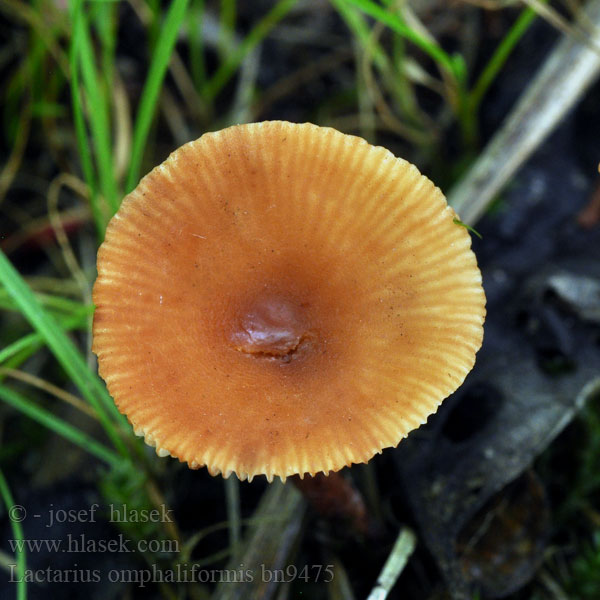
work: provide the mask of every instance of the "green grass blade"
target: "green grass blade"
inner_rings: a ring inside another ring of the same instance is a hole
[[[119,208],[119,198],[114,171],[111,144],[109,113],[109,108],[106,97],[107,92],[101,81],[96,69],[94,52],[91,40],[89,26],[81,0],[72,3],[72,22],[73,32],[72,47],[74,60],[72,66],[75,73],[80,66],[85,97],[89,108],[88,112],[91,132],[98,165],[100,187],[109,206],[113,213]],[[79,89],[75,89],[75,93],[79,94]]]
[[[27,585],[25,580],[26,564],[26,555],[24,547],[16,549],[16,573],[18,577],[17,586],[17,600],[26,600],[27,596]],[[0,469],[0,495],[9,514],[11,509],[14,505],[13,497],[3,472]],[[20,521],[16,518],[9,518],[11,525],[14,540],[19,541],[24,540],[23,530]]]
[[[190,69],[196,90],[200,92],[205,85],[206,77],[206,67],[204,53],[203,33],[204,11],[204,0],[192,0],[191,9],[187,20],[189,41],[190,45]]]
[[[81,303],[69,299],[51,295],[38,293],[36,297],[39,303],[57,316],[62,315],[70,315],[84,313],[89,315],[92,311],[92,307],[87,307]],[[18,310],[18,307],[6,289],[0,288],[0,308],[6,310]]]
[[[150,69],[143,90],[134,128],[132,147],[132,156],[126,180],[126,192],[132,191],[138,181],[144,150],[151,125],[157,107],[160,91],[177,37],[179,29],[186,15],[188,0],[174,0],[170,5],[157,43],[150,61]]]
[[[147,7],[152,16],[151,16],[147,34],[150,49],[155,49],[158,40],[160,36],[161,23],[160,14],[161,5],[160,0],[146,0]]]
[[[481,73],[470,94],[469,101],[469,105],[471,110],[477,111],[479,104],[493,81],[506,62],[511,52],[527,30],[537,15],[537,13],[532,8],[528,7],[523,10],[518,18],[504,37]]]
[[[412,123],[421,123],[414,94],[404,72],[402,60],[391,60],[376,39],[360,10],[348,4],[347,0],[330,0],[365,51],[371,56],[373,61],[383,76],[390,91],[402,109],[404,116],[409,118]],[[397,51],[399,46],[398,39],[405,45],[405,39],[399,35],[395,37]]]
[[[221,57],[225,58],[234,45],[234,38],[236,15],[236,0],[220,0],[220,11],[219,18],[220,22],[219,29],[219,36],[217,44]]]
[[[390,28],[397,33],[413,43],[427,54],[442,68],[455,79],[459,80],[459,74],[456,73],[455,62],[440,46],[428,40],[406,25],[396,14],[389,12],[384,8],[371,0],[344,0],[349,4],[356,6],[362,11]]]
[[[115,446],[123,455],[128,455],[127,449],[116,430],[115,425],[109,418],[109,414],[113,416],[121,423],[125,423],[125,419],[119,412],[100,379],[90,370],[81,354],[55,320],[40,304],[33,292],[13,266],[4,253],[0,250],[0,281],[16,303],[23,315],[37,332],[41,335],[57,359],[83,395],[97,411],[100,420],[108,435]]]
[[[85,180],[90,192],[90,205],[99,240],[102,241],[107,222],[99,203],[98,187],[88,140],[80,93],[78,51],[79,45],[79,36],[77,27],[73,32],[70,51],[70,66],[71,76],[70,85],[74,124],[79,155]]]
[[[347,0],[331,0],[331,4],[334,6],[353,34],[364,48],[370,52],[374,62],[377,67],[382,70],[386,70],[390,68],[389,59],[378,42],[372,34],[370,28],[365,21],[363,15],[354,7],[350,6]]]
[[[35,293],[36,298],[42,306],[58,314],[71,315],[82,314],[89,315],[93,313],[93,306],[84,304],[76,300],[56,295],[44,293]],[[15,304],[7,290],[0,289],[0,306],[4,307],[5,303]]]
[[[38,293],[36,296],[42,305],[59,313],[70,315],[84,314],[90,316],[93,312],[93,306],[84,304],[82,302],[61,296],[44,293]]]
[[[39,333],[35,332],[26,335],[17,340],[0,350],[0,365],[23,351],[24,356],[30,356],[44,345],[44,339]],[[58,320],[61,328],[65,331],[86,328],[88,323],[87,315],[83,314]]]
[[[27,335],[26,335],[0,350],[0,365],[4,362],[21,352],[33,349],[35,351],[44,344],[40,335],[36,333],[32,333]]]
[[[116,10],[118,6],[116,2],[98,2],[95,6],[97,12],[95,16],[95,21],[97,25],[98,34],[102,44],[102,75],[108,90],[111,90],[111,85],[114,79],[116,40]]]
[[[232,77],[243,60],[250,51],[263,40],[277,23],[284,18],[298,0],[280,0],[254,27],[235,51],[230,53],[226,60],[221,65],[215,74],[208,82],[203,92],[203,96],[212,101]]]
[[[536,17],[536,12],[531,7],[527,7],[522,12],[500,43],[478,78],[471,91],[466,93],[464,100],[461,104],[461,114],[459,115],[463,137],[467,148],[475,149],[477,144],[479,135],[478,126],[478,113],[481,102],[495,78],[506,62],[510,54]]]
[[[80,430],[66,421],[56,416],[51,412],[38,406],[34,402],[0,383],[0,397],[4,402],[51,430],[60,435],[111,466],[117,466],[123,463],[123,457],[109,449],[86,433]]]

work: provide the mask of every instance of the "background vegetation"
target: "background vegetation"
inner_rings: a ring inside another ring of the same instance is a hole
[[[90,506],[90,502],[148,510],[165,505],[175,509],[175,522],[104,524],[112,536],[122,534],[131,540],[178,540],[179,553],[164,552],[164,546],[130,555],[59,556],[1,546],[0,561],[8,579],[12,563],[20,574],[52,563],[68,569],[95,561],[101,568],[196,565],[202,568],[224,568],[242,557],[260,557],[259,564],[274,556],[287,530],[278,528],[299,505],[278,486],[210,478],[204,471],[191,472],[171,460],[159,459],[134,436],[98,377],[90,345],[95,252],[123,196],[135,187],[140,177],[182,143],[231,124],[277,118],[332,126],[385,146],[415,163],[445,190],[460,180],[500,124],[505,113],[536,71],[525,48],[539,45],[538,63],[562,34],[586,41],[590,32],[575,20],[578,2],[513,1],[406,2],[390,0],[272,1],[148,0],[110,1],[0,0],[1,163],[0,180],[0,487],[5,540],[49,536],[39,524],[8,520],[8,509],[18,503],[31,512],[50,506],[66,510]],[[583,415],[541,459],[540,473],[551,490],[569,482],[569,493],[559,493],[550,543],[531,582],[514,598],[600,598],[600,516],[596,508],[600,483],[600,412],[590,402]],[[333,564],[336,575],[332,583],[299,580],[281,587],[278,598],[359,598],[369,593],[403,523],[410,522],[390,459],[380,457],[371,465],[352,469],[352,476],[383,529],[377,549],[364,540],[350,539],[309,511],[302,521],[303,535],[292,536],[286,551],[291,565]],[[17,597],[184,598],[233,597],[233,593],[210,583],[115,584],[92,592],[83,584],[21,584],[3,584],[1,597]],[[417,550],[407,567],[406,580],[389,597],[443,599],[446,587],[417,534]],[[348,558],[348,550],[372,555],[363,562]],[[282,536],[260,537],[263,525]],[[510,68],[526,76],[510,81]]]

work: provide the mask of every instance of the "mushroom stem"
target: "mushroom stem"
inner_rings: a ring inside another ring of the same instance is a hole
[[[362,496],[350,480],[345,478],[338,472],[332,472],[327,475],[319,473],[312,477],[308,476],[301,479],[297,474],[290,478],[316,512],[327,519],[343,522],[351,527],[354,531],[362,536],[368,535],[373,530],[372,523]]]

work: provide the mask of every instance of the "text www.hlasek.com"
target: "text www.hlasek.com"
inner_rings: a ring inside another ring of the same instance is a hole
[[[135,552],[148,553],[179,553],[179,541],[174,539],[152,539],[148,540],[142,539],[134,542],[120,534],[115,538],[109,540],[88,538],[85,534],[76,535],[68,534],[66,539],[12,539],[8,541],[12,552],[21,552],[76,553],[130,553]]]

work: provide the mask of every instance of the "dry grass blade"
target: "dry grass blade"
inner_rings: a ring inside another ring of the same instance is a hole
[[[590,43],[587,36],[593,35],[594,26],[582,14],[581,22],[574,24],[570,23],[555,9],[540,0],[522,0],[526,4],[540,16],[554,27],[564,33],[580,39],[582,41]],[[577,15],[577,10],[573,8],[573,14]]]
[[[417,145],[426,145],[431,143],[430,133],[410,126],[395,115],[394,112],[386,100],[383,92],[380,88],[373,73],[373,45],[370,45],[365,48],[360,66],[361,72],[366,89],[369,93],[370,99],[376,110],[378,115],[387,128],[399,136]],[[383,27],[381,23],[377,23],[373,29],[371,34],[373,43],[377,42],[379,37],[383,31]],[[419,115],[423,121],[427,119],[423,112],[419,110]],[[429,125],[433,127],[433,123],[430,122]]]
[[[87,197],[87,188],[79,179],[67,173],[60,173],[49,185],[47,198],[48,214],[51,225],[62,252],[65,263],[69,269],[80,289],[82,299],[87,305],[92,303],[90,284],[82,270],[72,248],[65,230],[58,208],[59,195],[62,187],[68,187],[84,197]]]
[[[28,101],[23,108],[20,115],[17,130],[18,133],[8,159],[0,172],[0,205],[4,199],[8,190],[11,186],[16,175],[20,167],[23,156],[29,137],[31,122],[31,105]]]
[[[123,179],[126,173],[131,152],[132,136],[131,108],[125,85],[117,71],[114,78],[114,84],[112,96],[115,117],[114,132],[114,163],[115,177],[120,181]]]
[[[43,379],[20,370],[10,368],[0,367],[0,377],[9,377],[16,379],[43,391],[50,395],[55,397],[69,404],[90,417],[96,419],[98,418],[95,410],[76,396]]]
[[[550,55],[504,124],[462,180],[448,195],[449,202],[459,214],[464,222],[472,225],[481,217],[490,203],[520,167],[551,132],[600,74],[600,53],[596,50],[600,43],[600,0],[590,0],[582,9],[586,13],[580,18],[590,21],[595,26],[593,38],[586,43],[571,37],[564,38]]]
[[[413,552],[416,546],[416,536],[409,528],[405,527],[400,532],[391,553],[386,562],[378,578],[376,587],[371,592],[367,600],[385,600],[402,572]]]
[[[352,51],[347,47],[340,47],[334,51],[318,59],[303,66],[278,80],[268,88],[256,102],[251,110],[255,118],[257,118],[267,113],[275,103],[291,95],[303,86],[335,69],[352,57]]]
[[[262,575],[264,569],[268,569],[271,573],[278,569],[284,569],[288,562],[289,555],[302,532],[301,528],[304,512],[304,506],[301,495],[291,483],[284,485],[278,482],[270,485],[254,515],[258,522],[250,528],[238,552],[234,554],[227,569],[239,572],[240,564],[244,565],[245,573],[253,573],[253,580],[247,579],[240,582],[222,582],[213,596],[213,600],[242,600],[248,598],[258,598],[269,600],[276,596],[278,582],[269,580]],[[274,525],[273,520],[274,515],[280,515],[281,521]]]
[[[0,9],[16,18],[29,26],[42,41],[65,75],[69,75],[69,64],[68,59],[64,51],[57,42],[51,35],[51,30],[35,8],[29,5],[25,2],[20,2],[16,0],[0,0]],[[53,3],[46,3],[45,10],[54,11]]]

